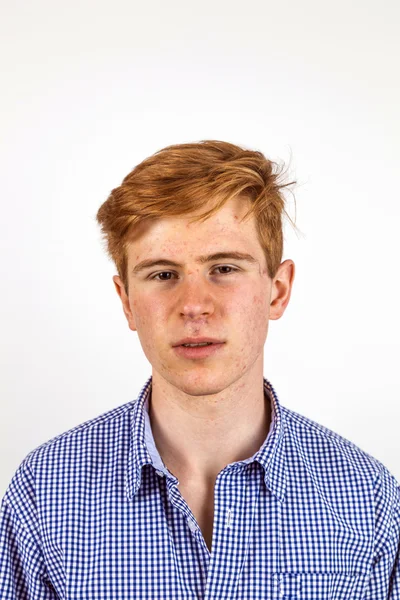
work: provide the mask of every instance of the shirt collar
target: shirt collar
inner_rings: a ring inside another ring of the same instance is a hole
[[[177,478],[167,471],[157,450],[152,433],[148,411],[152,380],[151,376],[144,385],[132,407],[131,414],[131,438],[128,462],[126,473],[126,493],[129,501],[133,499],[140,487],[142,474],[142,467],[148,464],[167,477],[171,485],[177,483]],[[236,464],[245,464],[256,461],[264,468],[264,482],[267,488],[282,502],[284,498],[286,487],[286,474],[284,444],[285,438],[284,415],[276,393],[270,382],[264,377],[264,392],[271,402],[271,423],[269,433],[258,451],[251,457]]]

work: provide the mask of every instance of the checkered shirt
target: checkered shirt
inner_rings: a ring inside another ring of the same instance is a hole
[[[193,513],[179,491],[179,481],[164,465],[154,443],[148,412],[152,380],[150,376],[136,400],[113,409],[46,442],[28,454],[12,478],[1,504],[0,531],[0,600],[147,600],[151,599],[258,600],[400,600],[400,491],[399,484],[382,463],[334,432],[281,405],[271,383],[264,377],[264,390],[271,403],[272,419],[269,433],[259,450],[249,459],[228,464],[217,476],[214,491],[214,517],[211,553],[208,548]]]

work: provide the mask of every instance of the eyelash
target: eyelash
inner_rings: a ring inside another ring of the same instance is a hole
[[[228,273],[224,273],[221,275],[230,275],[234,273],[234,272],[238,272],[240,270],[238,268],[227,265],[220,265],[222,266],[215,267],[215,269],[228,268],[232,270],[232,271]],[[156,278],[161,274],[170,273],[174,273],[171,271],[161,271],[163,272],[156,273],[156,274],[149,277],[149,279],[154,280],[156,280],[162,282],[167,282],[171,281],[171,279],[161,280]]]

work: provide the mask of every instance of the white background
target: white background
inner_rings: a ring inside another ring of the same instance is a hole
[[[399,217],[399,3],[395,1],[280,1],[124,2],[19,0],[3,4],[0,35],[1,87],[1,347],[0,492],[4,491],[21,460],[35,447],[67,429],[135,398],[151,371],[135,333],[129,330],[111,279],[115,270],[103,251],[95,216],[98,207],[136,164],[165,145],[218,138],[262,151],[268,158],[290,164],[289,174],[297,179],[296,206],[289,194],[287,207],[302,233],[298,237],[288,223],[284,258],[293,258],[297,269],[291,301],[282,319],[271,322],[265,349],[265,375],[275,387],[282,404],[340,433],[383,462],[400,480],[399,405]]]

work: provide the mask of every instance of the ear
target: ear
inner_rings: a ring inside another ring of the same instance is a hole
[[[124,285],[120,277],[118,276],[113,276],[113,281],[117,292],[121,300],[124,313],[126,318],[128,322],[129,327],[132,331],[136,331],[135,320],[130,307],[128,294],[127,296]]]
[[[270,312],[269,318],[272,320],[277,320],[282,316],[289,302],[291,294],[295,273],[295,265],[293,261],[288,259],[281,263],[277,271],[275,278],[273,279],[271,291]]]

